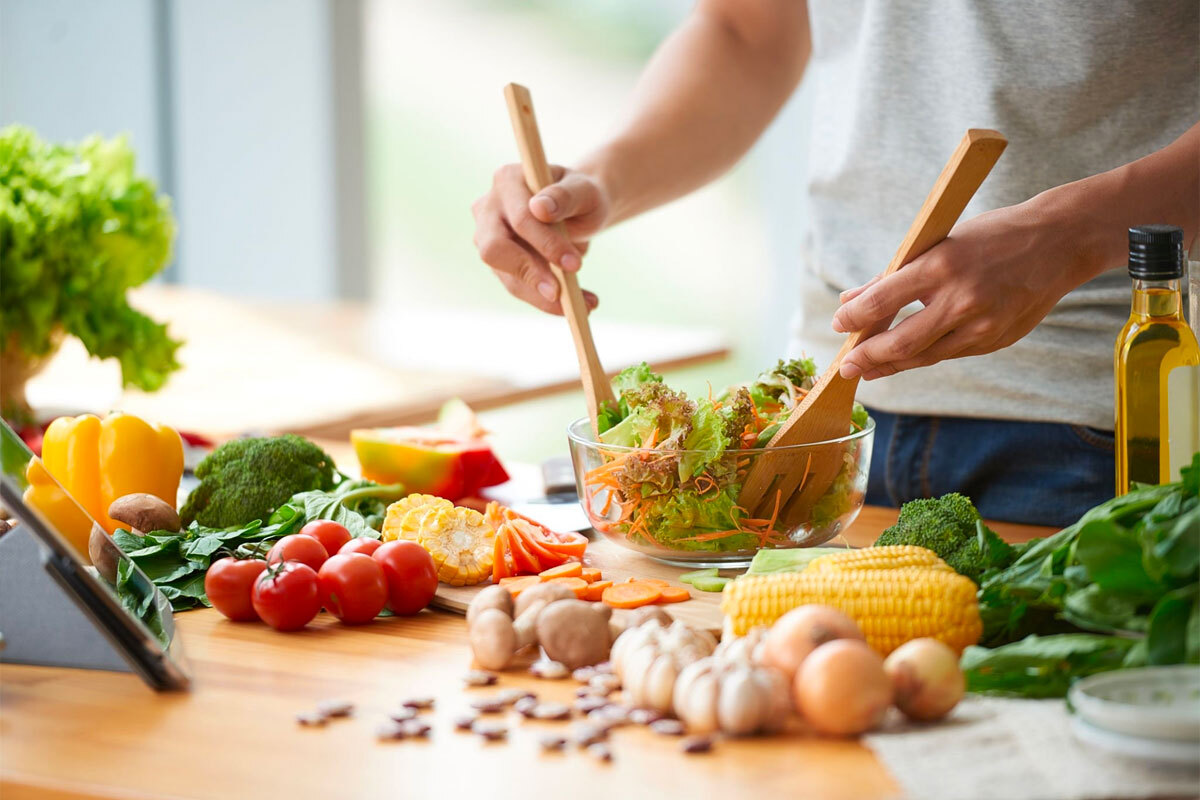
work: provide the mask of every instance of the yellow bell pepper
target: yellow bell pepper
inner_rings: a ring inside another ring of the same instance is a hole
[[[129,493],[150,493],[175,507],[183,465],[183,442],[175,429],[162,425],[152,425],[133,415],[113,413],[102,420],[93,415],[55,418],[44,435],[42,456],[47,470],[85,510],[110,533],[125,526],[107,516],[108,507],[116,499]]]
[[[42,461],[35,457],[27,464],[25,473],[28,484],[23,495],[25,502],[40,512],[70,543],[83,558],[89,559],[88,542],[93,523],[82,507],[63,490],[47,471]]]

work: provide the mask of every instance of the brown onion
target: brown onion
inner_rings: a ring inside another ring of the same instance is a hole
[[[767,633],[762,646],[762,663],[780,669],[791,682],[802,663],[814,649],[823,644],[838,639],[849,639],[864,640],[864,635],[851,618],[836,609],[818,605],[804,605],[789,611],[777,620]]]
[[[946,715],[963,697],[965,690],[965,680],[954,651],[942,642],[931,638],[923,638],[910,641],[893,651],[884,662],[884,668],[893,685],[895,704],[909,718],[922,721],[936,720]]]
[[[883,668],[883,660],[864,642],[851,639],[841,639],[818,646],[804,661],[796,674],[793,689],[797,708],[818,732],[837,735],[857,735],[878,725],[892,701],[892,685]]]

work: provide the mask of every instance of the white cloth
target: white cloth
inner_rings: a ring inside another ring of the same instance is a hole
[[[1195,770],[1129,760],[1091,748],[1073,737],[1065,702],[1057,700],[1019,700],[968,696],[943,723],[932,725],[908,725],[895,711],[881,731],[864,737],[865,742],[900,785],[907,800],[1137,800],[1143,798],[1187,798],[1200,796],[1200,774]]]

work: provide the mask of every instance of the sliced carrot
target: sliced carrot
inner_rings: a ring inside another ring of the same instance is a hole
[[[656,602],[661,595],[661,587],[647,582],[635,581],[624,583],[616,584],[605,589],[602,594],[602,600],[605,604],[617,608],[636,608]]]
[[[586,537],[576,532],[556,532],[543,529],[545,538],[542,542],[544,546],[553,551],[572,558],[581,559],[585,553],[588,541]]]
[[[500,579],[500,585],[508,589],[514,598],[527,588],[542,583],[541,579],[535,575],[529,575],[525,576],[516,576]]]
[[[544,567],[540,561],[527,549],[524,538],[514,528],[510,523],[502,527],[508,538],[508,546],[511,550],[516,567],[515,572],[523,574],[538,574]]]
[[[662,589],[660,599],[656,602],[663,603],[673,603],[686,601],[691,599],[690,591],[685,587],[679,586],[670,586]]]
[[[668,588],[674,585],[664,579],[650,578],[642,578],[630,577],[624,582],[629,583],[645,583],[654,585],[663,588]]]
[[[551,551],[544,546],[539,536],[540,529],[519,517],[515,517],[506,525],[515,535],[521,539],[529,553],[537,559],[544,570],[562,563],[568,558],[561,554]]]
[[[493,554],[493,565],[492,580],[497,583],[503,578],[511,576],[513,572],[509,567],[508,560],[510,556],[507,547],[507,538],[503,528],[499,528],[494,535]]]
[[[603,592],[608,588],[613,585],[613,581],[603,580],[598,580],[589,584],[583,599],[591,601],[601,601],[603,598]]]
[[[575,594],[577,598],[583,598],[589,587],[589,584],[581,578],[577,577],[558,577],[556,578],[550,578],[546,583],[554,583],[561,584],[572,590]]]
[[[578,562],[568,562],[548,569],[546,569],[539,573],[544,579],[563,578],[568,577],[572,578],[581,577],[583,570],[582,564]]]
[[[602,579],[602,574],[600,569],[587,567],[582,567],[580,576],[589,583],[593,583]]]

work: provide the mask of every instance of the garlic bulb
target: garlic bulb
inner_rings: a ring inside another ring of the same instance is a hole
[[[658,619],[652,619],[622,633],[613,645],[610,656],[615,672],[621,679],[626,701],[631,705],[651,709],[666,714],[672,713],[672,700],[675,682],[681,670],[689,664],[710,654],[717,644],[710,634],[677,621],[665,628]]]
[[[722,653],[696,661],[684,669],[676,682],[672,700],[675,712],[691,731],[699,733],[718,731],[731,735],[745,735],[777,731],[783,726],[792,710],[790,695],[786,679],[778,670],[753,664],[749,658],[749,649],[743,647],[734,649],[726,648]]]

